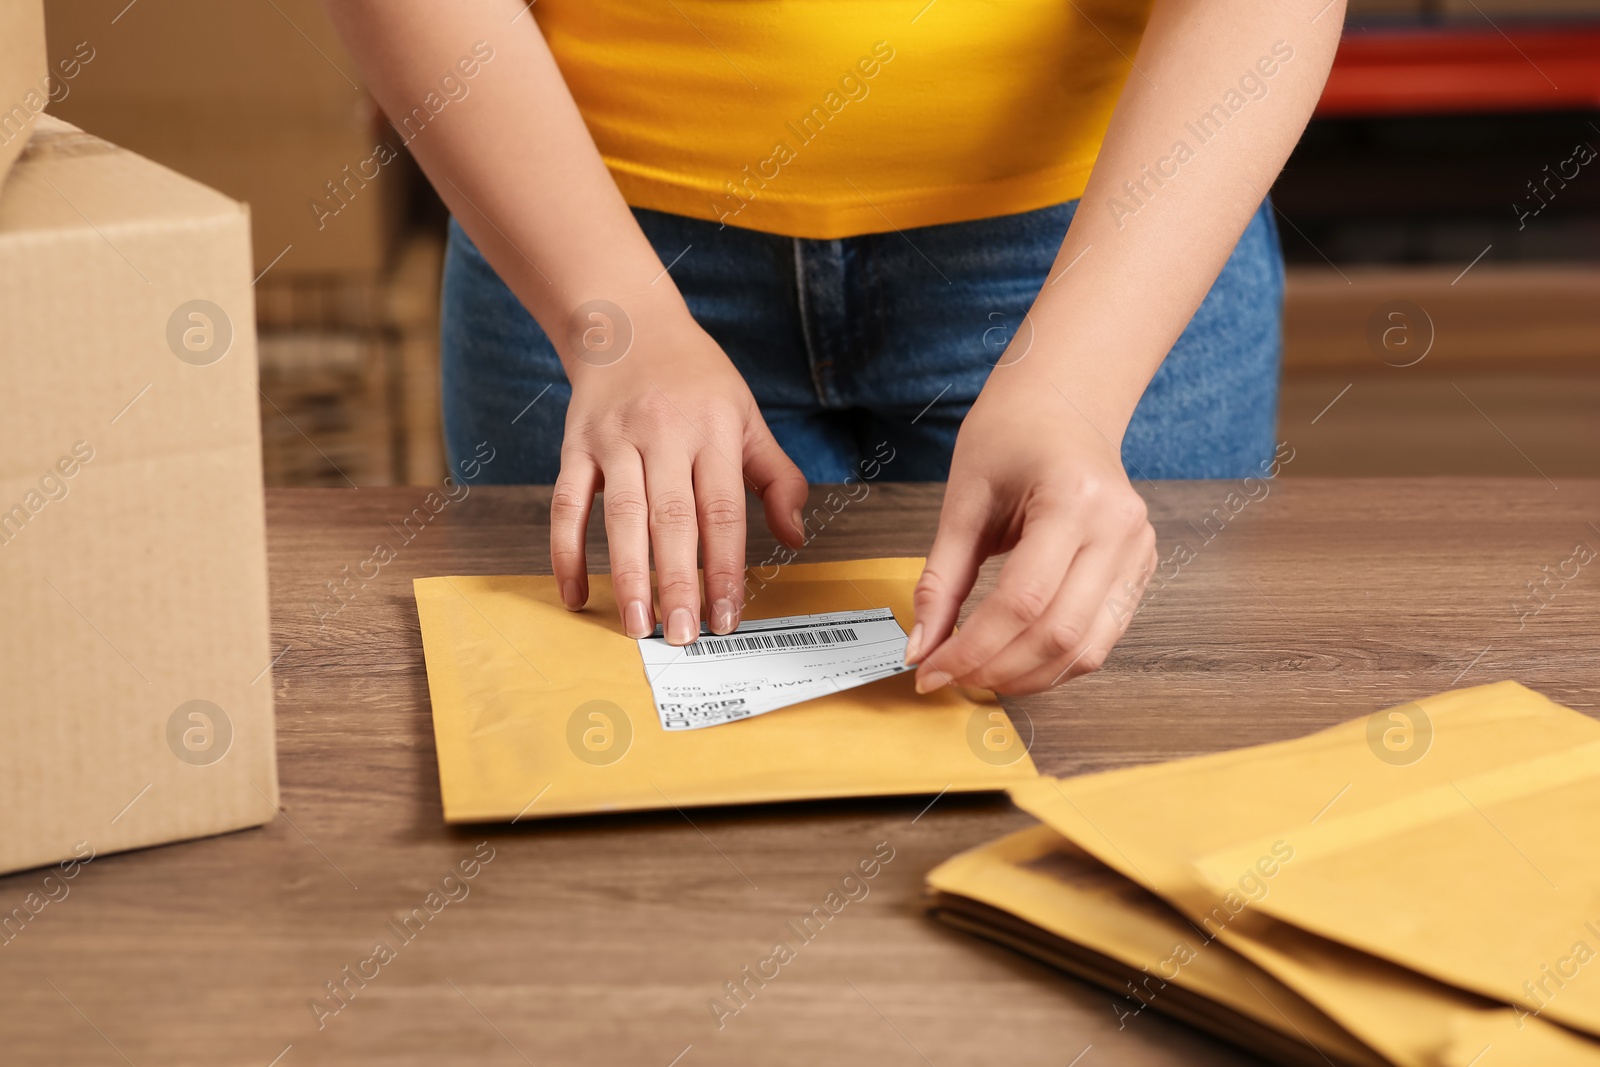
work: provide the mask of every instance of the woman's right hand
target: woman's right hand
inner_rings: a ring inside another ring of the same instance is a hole
[[[624,628],[634,636],[654,630],[649,562],[652,546],[668,641],[686,645],[700,633],[701,588],[696,571],[697,547],[703,559],[709,623],[719,634],[735,628],[744,602],[745,486],[761,495],[770,529],[791,548],[804,543],[798,516],[806,498],[806,481],[775,441],[744,381],[715,342],[697,325],[614,181],[534,18],[523,18],[524,0],[442,5],[426,0],[324,0],[386,114],[405,115],[438,88],[437,72],[456,69],[460,42],[482,41],[493,72],[474,81],[470,105],[456,105],[407,145],[457,219],[500,277],[552,338],[572,386],[560,470],[552,501],[552,559],[565,604],[577,610],[588,598],[585,532],[596,493],[602,491],[614,589]]]
[[[649,635],[655,625],[649,572],[652,546],[668,641],[686,645],[700,633],[701,590],[696,571],[697,546],[703,559],[710,628],[722,634],[736,627],[743,604],[746,485],[761,495],[770,529],[791,548],[804,543],[798,516],[806,498],[806,481],[775,441],[744,381],[715,342],[696,323],[615,183],[534,18],[524,18],[525,0],[440,5],[429,0],[325,0],[326,6],[386,114],[405,115],[438,88],[438,72],[457,69],[460,42],[480,41],[493,72],[474,81],[470,105],[457,105],[406,144],[475,245],[553,340],[573,388],[552,511],[552,559],[565,604],[576,610],[588,600],[585,533],[595,494],[603,490],[614,591],[624,627],[633,636]],[[616,304],[590,298],[606,292]]]
[[[761,496],[768,528],[785,544],[798,548],[804,540],[801,512],[807,493],[806,479],[773,438],[745,381],[721,349],[682,306],[631,315],[607,301],[591,301],[578,307],[559,346],[572,388],[551,517],[552,564],[567,608],[577,611],[588,599],[585,535],[595,494],[602,491],[614,594],[623,626],[630,637],[648,636],[655,626],[649,564],[653,548],[665,638],[672,645],[690,644],[700,633],[701,586],[697,573],[697,546],[703,559],[706,615],[712,631],[723,635],[738,626],[743,603],[746,546],[745,485]]]

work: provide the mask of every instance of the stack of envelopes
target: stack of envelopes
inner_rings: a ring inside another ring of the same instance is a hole
[[[1117,992],[1112,1008],[1128,1028],[1146,1008],[1175,1016],[1280,1063],[1491,1066],[1600,1064],[1600,723],[1508,681],[1427,698],[1289,742],[1066,780],[1040,778],[1011,786],[1012,799],[1042,823],[953,858],[928,875],[931,907],[940,919],[1019,949]]]

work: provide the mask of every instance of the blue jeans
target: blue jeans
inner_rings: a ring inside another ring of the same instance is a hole
[[[702,327],[718,342],[744,377],[778,442],[812,483],[840,483],[872,455],[894,455],[881,476],[890,481],[945,480],[958,427],[1050,271],[1078,202],[1016,215],[835,240],[793,239],[642,209],[634,213]],[[1264,204],[1249,224],[1213,287],[1156,374],[1137,407],[1123,440],[1123,462],[1133,478],[1236,478],[1255,473],[1273,453],[1281,351],[1282,259],[1270,205]],[[452,469],[487,441],[496,457],[481,469],[483,482],[550,484],[556,477],[570,387],[554,350],[541,329],[453,220],[443,284],[442,373],[444,419]],[[1075,418],[1063,401],[1062,419]]]

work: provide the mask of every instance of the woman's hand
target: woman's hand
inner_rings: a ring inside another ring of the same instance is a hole
[[[1156,0],[1127,80],[1059,255],[1028,315],[1036,352],[1017,342],[991,376],[960,432],[938,534],[918,590],[909,661],[919,662],[918,687],[926,689],[951,681],[1016,693],[1039,691],[1100,664],[1128,621],[1154,559],[1152,530],[1119,462],[1119,440],[1143,392],[1208,291],[1307,124],[1339,45],[1343,0],[1302,0],[1264,6],[1251,0]],[[996,591],[977,607],[960,634],[949,635],[983,558],[1011,548]],[[1191,116],[1220,110],[1216,101],[1247,93],[1252,102],[1230,120],[1226,138],[1195,137]]]
[[[654,631],[649,561],[653,547],[666,640],[675,646],[691,643],[700,633],[701,590],[696,561],[697,545],[703,558],[708,621],[714,633],[728,633],[738,625],[743,603],[746,483],[762,498],[768,526],[781,541],[797,548],[804,540],[799,514],[807,495],[807,481],[773,438],[747,385],[720,348],[679,305],[650,315],[624,315],[613,304],[600,311],[581,309],[562,354],[572,384],[559,475],[552,497],[551,538],[553,567],[567,608],[580,609],[588,598],[585,534],[595,494],[604,490],[604,516],[616,602],[626,632],[637,639]],[[620,330],[632,336],[622,355],[590,344],[616,345]]]
[[[1118,448],[1064,402],[1047,381],[1001,394],[993,377],[960,430],[936,538],[914,596],[916,619],[907,650],[907,662],[920,662],[915,684],[922,693],[952,682],[1016,695],[1044,691],[1071,677],[1097,669],[1125,629],[1155,563],[1155,537],[1143,502],[1125,476]],[[980,603],[959,633],[950,636],[960,608],[987,556],[1010,551],[994,591]]]
[[[632,636],[647,636],[655,626],[650,579],[652,545],[668,641],[685,645],[700,633],[701,590],[696,571],[697,546],[703,557],[710,626],[720,634],[736,627],[743,602],[745,485],[762,495],[769,528],[792,547],[804,542],[796,517],[806,498],[806,481],[775,442],[744,382],[718,346],[697,326],[610,174],[535,19],[522,17],[524,0],[442,5],[426,0],[326,0],[326,6],[387,115],[403,115],[438,88],[438,72],[454,70],[461,42],[492,43],[493,73],[474,82],[471,106],[457,106],[407,145],[470,238],[554,342],[573,388],[552,512],[552,559],[565,604],[576,610],[588,599],[584,536],[595,493],[603,490],[614,590],[624,627]]]

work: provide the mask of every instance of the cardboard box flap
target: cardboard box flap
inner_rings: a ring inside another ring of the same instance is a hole
[[[151,223],[190,223],[210,217],[234,218],[248,210],[241,204],[209,188],[48,115],[40,115],[33,138],[19,159],[0,199],[0,240],[32,231],[86,230],[104,232]]]

